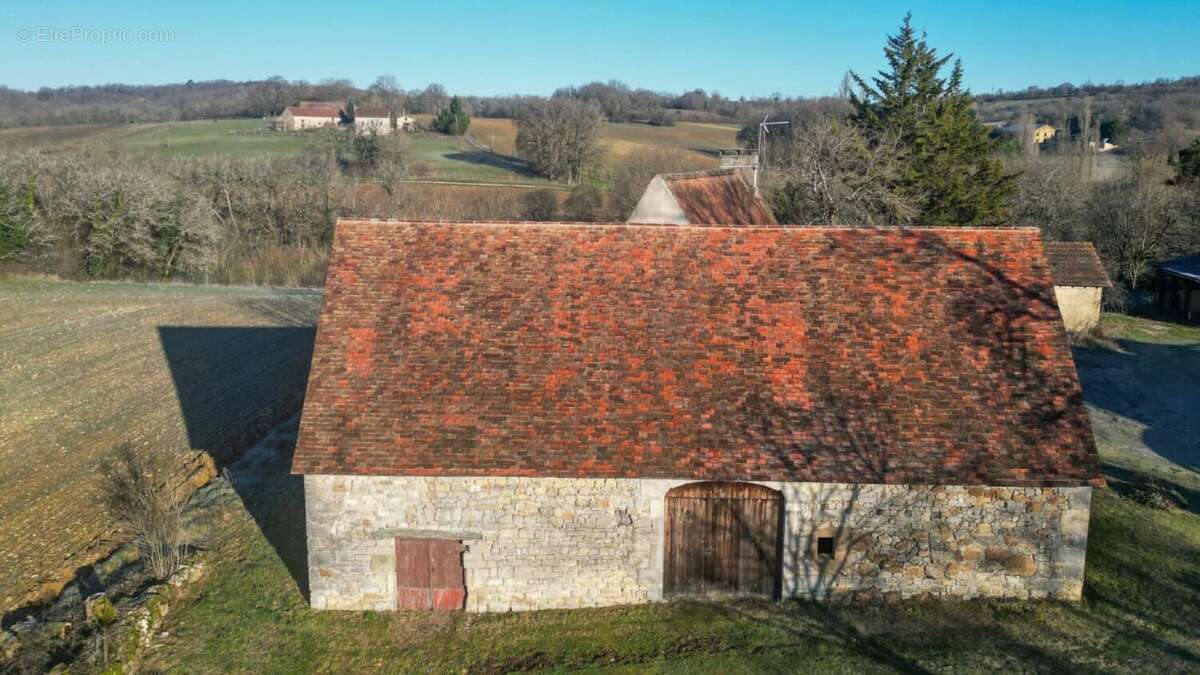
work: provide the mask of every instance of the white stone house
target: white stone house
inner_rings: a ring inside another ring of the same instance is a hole
[[[924,596],[1080,599],[1092,486],[1100,481],[1096,451],[1037,229],[867,229],[571,223],[432,223],[340,220],[336,231],[293,469],[304,477],[311,604],[320,609],[380,610],[426,608],[501,611],[640,603],[684,596],[847,597],[862,600]]]
[[[336,127],[341,121],[341,108],[329,105],[313,105],[288,106],[280,116],[280,122],[284,129],[291,131],[309,130],[327,127]]]
[[[354,128],[356,133],[374,133],[378,135],[388,135],[392,133],[393,128],[391,111],[384,107],[375,107],[357,106],[354,111]]]
[[[1103,289],[1113,287],[1097,252],[1091,242],[1045,242],[1045,248],[1052,275],[1056,300],[1065,325],[1069,331],[1088,332],[1100,323]]]

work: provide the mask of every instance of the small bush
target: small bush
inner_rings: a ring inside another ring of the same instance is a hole
[[[1173,489],[1154,479],[1147,479],[1139,482],[1124,493],[1130,499],[1144,506],[1160,510],[1172,510],[1178,508],[1187,508],[1187,499],[1177,490]]]
[[[138,450],[127,443],[116,448],[113,454],[101,467],[102,500],[112,519],[131,534],[148,572],[157,580],[166,580],[176,571],[186,551],[186,546],[183,522],[184,500],[173,484],[174,467],[168,454],[144,449]]]
[[[577,221],[593,221],[597,219],[602,211],[604,199],[600,190],[590,184],[580,184],[574,188],[564,203],[564,208],[570,219]]]
[[[522,215],[524,219],[532,221],[548,221],[553,220],[557,211],[557,197],[553,191],[544,189],[527,192],[522,198]]]

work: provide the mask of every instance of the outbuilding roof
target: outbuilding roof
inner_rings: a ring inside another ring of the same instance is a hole
[[[728,226],[773,225],[778,224],[770,209],[761,198],[757,197],[740,173],[734,169],[721,169],[712,171],[672,174],[665,174],[661,177],[691,225],[718,224]]]
[[[474,476],[624,477],[925,484],[1078,485],[1099,479],[1096,452],[1038,231],[1031,229],[860,229],[545,223],[435,223],[341,220],[337,226],[293,469],[296,473]]]
[[[1058,286],[1102,287],[1107,288],[1112,285],[1095,248],[1090,242],[1068,242],[1046,241],[1045,245],[1046,255],[1050,265],[1054,282]]]
[[[1163,262],[1158,264],[1158,268],[1165,273],[1199,282],[1200,282],[1200,253]]]

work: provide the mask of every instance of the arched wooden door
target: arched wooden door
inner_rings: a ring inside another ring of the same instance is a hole
[[[666,494],[664,577],[665,596],[756,595],[774,598],[777,593],[780,564],[780,524],[782,513],[782,501],[779,492],[765,487],[747,483],[701,482],[676,487]]]

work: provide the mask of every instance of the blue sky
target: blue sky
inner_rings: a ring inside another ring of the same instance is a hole
[[[23,89],[71,84],[180,82],[189,79],[257,79],[278,74],[290,79],[349,78],[362,87],[384,72],[396,75],[406,89],[440,81],[452,92],[477,94],[548,93],[558,86],[618,78],[630,85],[675,92],[698,87],[730,96],[782,94],[810,96],[833,93],[847,68],[870,73],[882,66],[882,44],[909,8],[936,48],[957,53],[964,61],[968,85],[976,92],[1073,82],[1125,82],[1200,74],[1199,3],[1195,0],[1128,2],[1066,0],[1057,2],[760,2],[752,0],[626,2],[571,0],[551,2],[461,1],[441,3],[434,0],[343,3],[263,0],[212,0],[167,6],[162,2],[7,2],[0,23],[0,84]],[[172,30],[171,39],[145,42],[101,41],[95,35],[54,37],[46,30]]]

